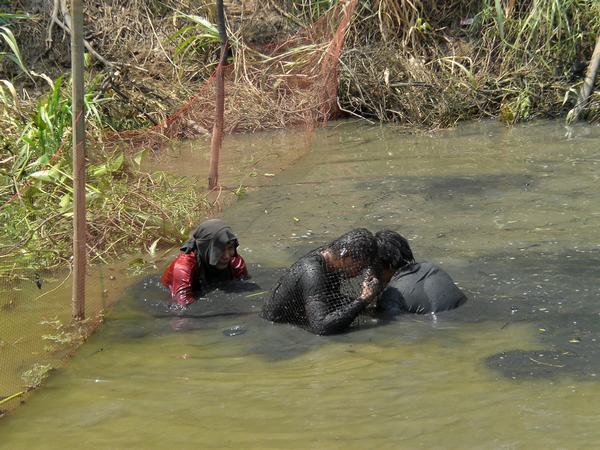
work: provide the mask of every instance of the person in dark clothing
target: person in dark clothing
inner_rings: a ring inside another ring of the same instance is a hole
[[[209,282],[237,279],[245,279],[249,277],[244,259],[237,253],[238,239],[227,224],[219,219],[212,219],[201,223],[187,242],[180,248],[181,252],[167,268],[161,278],[161,283],[170,289],[172,303],[185,307],[193,303],[201,291]]]
[[[274,289],[272,295],[263,305],[262,316],[271,321],[299,325],[318,335],[325,335],[343,332],[348,329],[355,319],[376,296],[380,289],[381,283],[376,274],[377,245],[374,236],[367,230],[363,228],[353,230],[341,236],[328,245],[314,250],[301,258],[283,275]]]
[[[375,234],[378,244],[380,261],[383,267],[383,281],[388,284],[377,301],[376,311],[388,314],[399,314],[404,312],[421,313],[435,313],[456,308],[466,301],[466,296],[455,284],[452,279],[444,270],[429,262],[416,262],[407,240],[399,234],[390,230],[382,230]]]

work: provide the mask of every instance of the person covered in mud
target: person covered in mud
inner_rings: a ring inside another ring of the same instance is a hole
[[[377,243],[372,233],[362,227],[346,233],[324,247],[317,248],[301,258],[281,277],[270,297],[263,306],[262,313],[263,318],[275,322],[295,324],[305,328],[318,335],[328,335],[345,331],[380,291],[381,283],[376,273],[377,251]]]
[[[403,236],[391,230],[382,230],[375,234],[378,246],[378,253],[383,272],[383,281],[387,286],[377,301],[375,310],[381,313],[394,315],[406,312],[419,313],[435,313],[456,308],[466,301],[466,296],[455,284],[451,277],[441,268],[429,262],[416,262],[408,242]]]
[[[211,219],[200,224],[189,239],[180,249],[180,253],[164,272],[160,282],[170,289],[172,303],[185,307],[195,302],[201,292],[209,283],[237,279],[247,279],[249,276],[244,259],[237,253],[238,239],[229,226],[223,221],[219,219]]]

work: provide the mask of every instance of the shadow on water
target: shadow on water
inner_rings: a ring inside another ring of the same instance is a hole
[[[451,198],[475,197],[501,195],[508,189],[527,190],[533,185],[534,176],[514,174],[507,175],[464,176],[428,177],[386,177],[379,180],[360,182],[356,184],[357,189],[375,189],[382,190],[384,196],[403,194],[401,195],[421,194],[426,195],[428,200],[440,200],[444,201]]]
[[[251,267],[253,280],[236,280],[224,283],[215,283],[209,286],[195,302],[187,307],[178,307],[170,302],[170,295],[167,288],[160,283],[160,275],[147,276],[130,287],[116,307],[113,316],[118,323],[112,324],[110,317],[107,322],[111,329],[121,331],[123,337],[137,338],[149,335],[157,336],[162,334],[200,329],[212,323],[219,323],[219,320],[255,315],[270,287],[269,281],[275,276],[272,271]],[[268,285],[268,289],[263,289],[261,285]],[[242,334],[239,329],[237,334]],[[232,331],[232,335],[237,335]]]
[[[600,332],[597,321],[600,317],[599,290],[593,281],[600,263],[600,250],[562,252],[533,252],[531,246],[527,254],[506,253],[486,256],[471,261],[473,275],[463,274],[461,280],[467,291],[472,290],[469,302],[458,310],[437,315],[441,321],[457,323],[471,323],[485,321],[495,321],[503,332],[510,333],[513,326],[519,324],[530,324],[539,332],[540,350],[526,350],[511,348],[488,357],[485,361],[486,365],[511,379],[556,377],[563,376],[592,379],[600,374]]]
[[[267,269],[251,266],[252,279],[248,281],[235,281],[213,285],[194,303],[186,308],[174,308],[169,301],[170,295],[167,289],[161,285],[158,275],[146,277],[130,287],[107,321],[103,331],[108,338],[112,336],[115,340],[165,336],[176,333],[210,329],[226,337],[246,339],[247,348],[245,353],[257,355],[269,361],[278,361],[292,359],[332,342],[345,341],[356,343],[371,341],[377,337],[375,329],[395,321],[392,317],[376,317],[369,315],[361,315],[347,334],[341,336],[316,336],[302,328],[285,324],[272,323],[261,318],[260,311],[263,303],[274,285],[286,269]],[[293,254],[298,253],[299,249],[294,249]]]

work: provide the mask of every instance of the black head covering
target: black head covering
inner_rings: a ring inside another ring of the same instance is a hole
[[[185,253],[195,252],[197,261],[200,268],[204,268],[207,265],[215,266],[223,254],[227,243],[232,241],[236,250],[239,244],[237,238],[229,226],[223,221],[219,219],[210,219],[200,224],[194,232],[189,240],[184,243],[180,250]]]

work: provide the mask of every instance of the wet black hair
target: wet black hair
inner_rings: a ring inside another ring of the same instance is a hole
[[[382,230],[375,234],[378,250],[378,256],[382,264],[386,265],[395,271],[415,261],[412,251],[407,240],[397,232],[390,230]]]
[[[341,257],[349,256],[355,261],[362,261],[366,263],[371,263],[377,258],[377,242],[371,232],[364,228],[356,228],[340,236],[327,246],[336,256]]]

